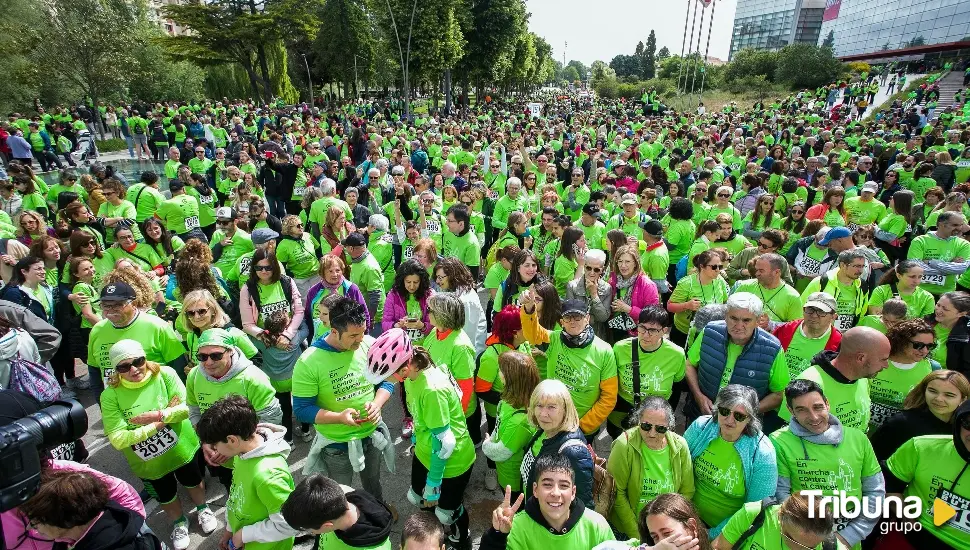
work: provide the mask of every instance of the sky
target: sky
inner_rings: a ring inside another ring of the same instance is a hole
[[[632,55],[639,40],[645,42],[651,29],[655,30],[657,38],[657,51],[666,45],[673,54],[679,55],[683,49],[685,20],[688,3],[695,0],[596,0],[589,2],[574,0],[526,0],[527,9],[531,14],[529,25],[531,31],[544,38],[553,47],[553,57],[561,62],[565,46],[566,61],[577,59],[588,66],[595,60],[609,61],[617,54]],[[709,55],[727,61],[737,0],[715,0],[713,32],[710,39]],[[704,21],[704,33],[700,50],[703,55],[706,45],[710,7]],[[696,24],[699,33],[701,11]],[[695,31],[694,42],[699,40]]]

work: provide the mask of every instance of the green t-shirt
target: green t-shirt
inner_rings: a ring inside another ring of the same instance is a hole
[[[820,338],[809,338],[804,333],[803,326],[799,326],[795,331],[791,341],[785,351],[785,358],[788,366],[790,379],[794,380],[811,365],[812,360],[817,354],[823,350],[831,335],[832,328],[830,327]]]
[[[792,287],[783,281],[780,282],[780,286],[773,289],[768,289],[763,286],[755,279],[739,281],[734,292],[747,292],[760,296],[765,308],[765,312],[771,321],[780,322],[786,322],[803,318],[803,307],[799,293]]]
[[[889,213],[880,220],[878,226],[879,230],[891,233],[897,237],[901,237],[911,230],[911,226],[901,214],[893,213]]]
[[[720,277],[705,285],[701,284],[697,273],[686,276],[678,281],[669,300],[674,303],[685,303],[697,298],[703,305],[718,304],[726,303],[729,292],[727,283]],[[686,334],[696,312],[689,310],[685,310],[674,314],[674,324],[677,329]]]
[[[431,469],[431,455],[437,447],[435,432],[445,428],[450,429],[456,441],[455,447],[445,464],[443,478],[454,478],[466,472],[474,463],[476,456],[474,446],[468,434],[465,417],[461,407],[461,391],[449,372],[434,367],[428,367],[422,371],[416,380],[405,380],[406,396],[408,407],[414,421],[415,455],[425,468]]]
[[[837,305],[836,316],[833,325],[843,333],[857,324],[859,319],[865,314],[868,303],[868,298],[861,288],[861,283],[858,279],[850,284],[842,284],[837,277],[837,268],[826,272],[827,281],[825,287],[821,287],[822,277],[814,278],[806,287],[801,295],[802,303],[807,303],[809,296],[815,292],[824,292],[834,298]]]
[[[192,187],[185,187],[186,194],[196,199],[198,203],[200,224],[203,227],[208,227],[216,223],[215,209],[217,205],[217,196],[215,192],[210,190],[209,195],[202,195],[199,191]]]
[[[735,546],[734,550],[775,550],[786,548],[779,517],[780,505],[768,507],[765,512],[763,525],[755,532],[740,546]],[[743,505],[731,518],[725,526],[721,534],[728,543],[735,544],[752,525],[762,509],[762,502],[751,502]],[[838,550],[849,550],[843,543],[838,542]],[[821,550],[823,544],[819,544],[813,550]]]
[[[256,366],[251,365],[240,370],[230,378],[216,382],[209,379],[198,366],[192,368],[187,376],[186,384],[187,396],[186,402],[191,407],[198,407],[200,414],[204,412],[220,399],[231,394],[241,395],[249,401],[257,412],[270,407],[275,399],[276,392],[266,374]]]
[[[452,257],[456,258],[469,267],[476,267],[480,265],[480,243],[474,232],[470,231],[461,236],[454,235],[450,230],[444,229],[441,235],[441,240],[442,246],[440,254],[444,257]]]
[[[665,233],[666,240],[669,245],[669,259],[671,265],[676,265],[679,260],[688,253],[693,242],[696,231],[696,225],[691,220],[675,220],[671,219]]]
[[[641,445],[640,449],[642,473],[642,480],[639,495],[636,495],[637,503],[635,511],[638,516],[644,506],[659,495],[676,491],[670,474],[672,467],[670,456],[670,450],[667,445],[663,449],[657,450],[651,449],[645,445]],[[634,495],[627,495],[631,500]]]
[[[555,261],[553,265],[553,279],[554,285],[560,297],[564,299],[566,292],[566,288],[569,282],[574,279],[578,265],[576,261],[570,259],[561,254]]]
[[[426,350],[439,368],[449,373],[457,381],[473,380],[476,365],[476,353],[473,343],[463,330],[459,329],[450,331],[444,338],[439,338],[440,329],[434,328],[425,338],[423,343]],[[469,401],[466,416],[473,414],[477,409],[477,399],[474,393]]]
[[[281,311],[292,312],[292,304],[287,301],[282,285],[282,279],[274,283],[267,284],[257,281],[256,285],[260,300],[260,307],[257,322],[257,326],[263,329],[263,324],[266,317],[276,312]]]
[[[142,345],[146,353],[146,359],[162,364],[169,364],[185,354],[185,349],[173,327],[168,323],[155,316],[139,313],[127,327],[117,329],[109,320],[104,319],[93,327],[88,342],[89,365],[100,369],[105,380],[114,372],[107,354],[113,345],[122,339],[134,339]]]
[[[538,430],[529,423],[527,411],[523,409],[516,409],[504,401],[500,401],[497,410],[495,427],[493,431],[492,440],[500,443],[513,454],[505,461],[496,461],[496,472],[499,484],[503,487],[510,485],[514,491],[522,491],[522,478],[520,472],[520,468],[525,452],[525,448]]]
[[[584,234],[588,249],[596,249],[603,250],[605,246],[604,244],[604,240],[606,233],[606,228],[604,224],[596,220],[593,225],[587,226],[580,222],[574,226],[578,227]]]
[[[488,382],[492,384],[492,390],[500,394],[504,389],[504,382],[499,370],[498,363],[498,358],[501,354],[512,349],[501,343],[494,343],[487,346],[485,350],[478,356],[477,360],[476,385],[478,379]],[[484,402],[485,411],[487,415],[493,418],[496,416],[497,406],[488,402]]]
[[[903,410],[903,403],[910,390],[920,383],[925,376],[931,372],[932,368],[928,359],[912,364],[900,364],[889,360],[887,368],[883,369],[874,377],[869,380],[869,392],[871,403],[870,428],[876,428],[885,421]]]
[[[782,392],[790,381],[783,349],[778,351],[769,370],[769,377],[768,392]],[[727,354],[725,366],[719,386],[720,389],[731,383],[734,369],[737,360],[743,350],[742,346],[729,341],[727,348]],[[700,365],[702,344],[704,332],[700,331],[695,339],[691,344],[688,351],[688,360],[691,364],[696,366]]]
[[[932,534],[953,548],[970,548],[970,479],[965,473],[966,462],[958,452],[951,435],[927,435],[913,438],[902,445],[887,461],[887,469],[899,479],[908,483],[904,496],[916,496],[922,500],[922,514],[919,519],[924,530]],[[934,501],[938,498],[956,509],[956,515],[938,528],[934,523]]]
[[[792,494],[807,490],[819,490],[826,496],[833,496],[843,490],[848,496],[862,497],[862,479],[881,473],[881,469],[872,446],[865,434],[858,429],[843,426],[842,441],[837,445],[817,444],[792,434],[788,425],[769,435],[777,455],[778,476],[790,479]],[[836,520],[837,529],[841,530],[850,519],[841,518]]]
[[[255,249],[251,239],[250,234],[241,229],[237,228],[231,238],[232,244],[222,247],[221,256],[212,264],[219,269],[224,278],[229,278],[229,274],[237,267],[242,257],[248,255],[250,260]],[[224,230],[218,229],[213,233],[210,243],[210,248],[215,249],[227,236]],[[249,266],[247,262],[246,269],[247,279],[248,281]],[[240,280],[240,284],[244,284],[245,281]],[[280,254],[277,250],[277,258]]]
[[[509,276],[509,270],[504,267],[501,262],[495,262],[488,270],[484,280],[484,289],[498,289],[501,284]]]
[[[127,251],[116,244],[106,250],[104,256],[111,258],[112,264],[118,260],[123,259],[127,259],[140,269],[144,271],[149,271],[162,264],[163,260],[158,255],[153,247],[144,243],[137,243],[131,251]]]
[[[870,379],[862,378],[850,383],[843,383],[836,380],[818,365],[811,365],[796,378],[810,380],[817,383],[822,389],[830,405],[831,414],[837,417],[844,426],[866,431],[869,425],[871,404],[869,392]],[[790,420],[791,414],[784,398],[779,410],[779,417],[786,421]]]
[[[143,183],[137,183],[128,188],[125,199],[136,207],[136,212],[135,219],[139,224],[146,219],[153,217],[159,206],[165,199],[163,195],[154,187],[148,186]]]
[[[708,525],[716,526],[739,510],[745,502],[745,493],[744,472],[740,457],[733,443],[728,442],[717,436],[693,462],[696,491],[692,499],[702,520]]]
[[[367,382],[364,376],[367,366],[367,351],[373,342],[372,338],[366,336],[356,351],[339,351],[311,346],[301,355],[294,368],[292,393],[294,397],[315,398],[317,406],[325,410],[339,413],[348,408],[356,409],[360,413],[366,415],[365,404],[374,400],[375,394],[375,386]],[[344,442],[366,438],[376,430],[376,423],[362,423],[356,426],[335,423],[333,424],[315,424],[316,429],[326,438],[338,442]]]
[[[957,237],[946,239],[938,238],[934,232],[915,238],[911,244],[908,254],[908,259],[951,261],[956,258],[970,259],[970,242]],[[954,291],[956,287],[956,275],[935,275],[924,273],[920,283],[920,287],[937,296],[947,292]]]
[[[292,476],[284,453],[276,453],[245,459],[240,456],[234,458],[232,482],[226,506],[228,529],[234,532],[245,526],[255,524],[267,519],[272,515],[280,513],[280,509],[294,488]],[[253,542],[246,542],[246,547],[252,550],[291,550],[295,539],[287,538],[281,541],[269,543]]]
[[[319,264],[313,239],[309,232],[304,232],[300,240],[290,237],[284,237],[279,240],[276,251],[277,258],[296,279],[303,279],[313,277],[317,272]]]
[[[876,199],[868,201],[863,201],[861,197],[845,198],[845,209],[850,227],[856,226],[867,225],[875,223],[884,218],[887,214],[887,209],[885,205]]]
[[[183,194],[164,201],[158,207],[156,214],[161,220],[164,226],[169,230],[181,235],[186,233],[194,229],[201,227],[199,203],[195,198],[187,194]]]
[[[533,550],[539,548],[555,548],[563,550],[587,550],[593,548],[603,542],[615,540],[612,530],[606,519],[594,511],[587,509],[583,509],[582,516],[574,526],[567,532],[563,534],[555,534],[545,526],[535,521],[527,513],[518,513],[513,517],[512,526],[507,541],[507,550]]]
[[[177,397],[177,402],[184,405],[186,401],[186,390],[176,372],[170,367],[163,365],[158,374],[151,374],[141,382],[132,384],[121,378],[117,387],[106,386],[100,400],[105,434],[128,430],[139,430],[141,426],[129,423],[128,419],[146,412],[156,411],[168,408],[173,399]],[[188,418],[187,409],[170,420],[163,429],[155,431],[144,440],[121,449],[133,473],[141,479],[156,480],[183,466],[193,459],[200,447],[200,442]]]
[[[903,300],[907,305],[907,317],[912,318],[921,318],[934,312],[935,306],[935,301],[934,296],[922,288],[918,287],[910,294],[904,294],[899,291],[897,286],[897,297]],[[880,285],[873,290],[869,300],[869,307],[882,307],[887,300],[894,298],[894,294],[891,285]]]
[[[82,295],[88,297],[88,303],[95,315],[101,316],[100,293],[92,285],[78,281],[72,289],[72,293]],[[82,316],[81,319],[81,328],[92,328],[93,326],[90,322]],[[79,315],[81,314],[81,306],[73,302],[74,311]]]
[[[683,348],[666,339],[662,339],[660,347],[653,351],[646,351],[640,346],[638,337],[630,337],[617,342],[613,348],[617,368],[618,384],[618,397],[630,404],[634,404],[634,369],[639,370],[641,396],[658,396],[668,400],[672,392],[672,384],[680,381],[685,377],[686,357]],[[612,413],[609,420],[616,425],[622,425],[623,413]],[[637,347],[638,361],[634,364],[632,354],[635,345]]]
[[[561,331],[557,330],[549,333],[550,342],[547,351],[546,378],[561,380],[570,391],[580,419],[589,411],[600,396],[600,382],[617,376],[616,361],[611,347],[596,336],[590,345],[582,348],[569,348],[562,343]]]

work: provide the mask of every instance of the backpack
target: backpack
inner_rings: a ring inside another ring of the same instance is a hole
[[[768,497],[761,501],[761,509],[752,522],[751,526],[741,534],[737,541],[733,544],[733,548],[741,548],[745,542],[759,530],[764,523],[766,513],[768,508],[779,503],[777,499],[773,497]],[[836,550],[838,546],[836,537],[830,535],[822,544],[822,550]]]
[[[688,255],[685,255],[677,262],[675,272],[675,277],[678,281],[687,275],[688,263]]]
[[[56,401],[61,397],[61,388],[53,373],[42,365],[23,358],[18,350],[17,357],[10,360],[10,373],[8,389],[19,391],[36,399],[44,404]]]
[[[136,121],[133,126],[133,130],[135,134],[137,134],[141,135],[145,133],[145,128],[141,122]]]
[[[585,443],[577,439],[570,439],[562,444],[559,450],[560,455],[567,448],[577,446],[585,446],[590,453],[593,463],[593,485],[592,489],[595,511],[604,517],[608,517],[616,500],[617,490],[615,479],[606,469],[607,459],[597,456],[591,445]]]

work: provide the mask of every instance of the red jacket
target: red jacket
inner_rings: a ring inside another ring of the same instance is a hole
[[[802,318],[777,326],[772,334],[781,342],[783,349],[787,350],[796,330],[800,327],[804,320]],[[829,338],[824,347],[824,350],[838,352],[840,347],[842,336],[841,332],[833,326]]]

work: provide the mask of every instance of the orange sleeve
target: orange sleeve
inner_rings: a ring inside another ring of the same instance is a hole
[[[474,395],[473,382],[473,378],[467,378],[469,379],[457,380],[456,381],[462,393],[461,402],[463,411],[467,412],[472,396]]]
[[[584,434],[588,434],[599,428],[613,410],[616,404],[618,389],[618,381],[616,376],[601,381],[599,386],[600,390],[599,397],[592,407],[580,420],[580,428]]]
[[[474,388],[475,393],[485,393],[491,390],[493,386],[493,382],[485,380],[479,377],[475,377]]]
[[[539,324],[538,320],[537,309],[534,310],[532,314],[527,313],[525,308],[520,308],[520,316],[523,332],[527,340],[530,344],[537,345],[545,344],[550,342],[549,333],[546,329]]]

